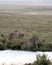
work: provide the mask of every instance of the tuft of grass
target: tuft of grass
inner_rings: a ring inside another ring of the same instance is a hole
[[[35,65],[50,65],[51,63],[49,59],[48,59],[46,55],[43,54],[42,56],[38,55],[37,56],[37,60],[32,64]]]

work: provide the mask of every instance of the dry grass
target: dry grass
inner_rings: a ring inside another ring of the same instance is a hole
[[[25,35],[24,39],[28,39],[32,37],[34,35],[36,35],[40,37],[40,40],[45,39],[46,41],[46,43],[52,43],[52,16],[50,15],[26,15],[12,14],[6,14],[2,13],[4,14],[0,14],[0,34],[3,33],[3,34],[7,34],[13,31],[17,30],[19,32],[24,32],[25,34]]]

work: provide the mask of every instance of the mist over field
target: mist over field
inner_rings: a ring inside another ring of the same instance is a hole
[[[52,5],[52,0],[0,0],[0,4],[9,4],[22,5]]]
[[[48,15],[46,14],[51,15],[52,15],[52,0],[0,0],[0,13],[18,13],[22,14],[20,13],[25,14],[42,14],[40,15],[44,14]]]

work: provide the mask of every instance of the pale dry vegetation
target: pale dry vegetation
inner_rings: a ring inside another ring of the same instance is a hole
[[[3,34],[4,34],[4,35],[16,30],[19,32],[23,32],[25,35],[24,39],[26,40],[34,36],[35,35],[39,36],[40,40],[46,39],[45,40],[45,42],[48,43],[52,43],[52,16],[50,15],[26,15],[12,14],[0,14],[0,35]]]

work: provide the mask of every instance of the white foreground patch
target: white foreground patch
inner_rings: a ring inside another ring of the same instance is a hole
[[[14,51],[10,50],[6,50],[4,51],[0,51],[0,65],[23,65],[27,63],[28,64],[29,63],[33,63],[36,59],[36,55],[40,54],[40,55],[44,54],[48,56],[47,57],[52,61],[52,52],[34,52],[22,51]]]

